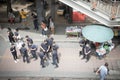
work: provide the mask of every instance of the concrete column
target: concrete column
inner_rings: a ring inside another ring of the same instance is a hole
[[[42,21],[43,19],[44,21],[43,13],[42,15],[43,9],[43,5],[42,0],[36,0],[36,6],[38,18],[38,22],[41,23]]]
[[[55,19],[55,0],[51,0],[51,5],[50,3],[51,7],[51,15],[52,17],[54,21]]]
[[[73,8],[71,7],[67,8],[69,9],[69,18],[68,22],[71,23],[74,21],[72,20],[73,14]]]

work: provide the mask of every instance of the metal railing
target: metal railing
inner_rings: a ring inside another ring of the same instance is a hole
[[[110,1],[106,2],[102,0],[74,0],[77,1],[81,1],[86,4],[90,6],[91,10],[93,8],[98,11],[99,11],[107,16],[111,19],[120,19],[120,2],[118,1]]]

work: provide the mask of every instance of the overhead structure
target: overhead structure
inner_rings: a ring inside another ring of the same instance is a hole
[[[105,5],[98,0],[96,9],[94,12],[91,8],[91,2],[87,2],[87,4],[85,1],[79,0],[58,0],[61,2],[69,6],[78,11],[79,11],[84,14],[94,19],[102,24],[107,25],[105,26],[113,27],[120,26],[120,17],[119,19],[120,15],[119,16],[120,13],[120,5],[117,6],[119,7],[114,6],[114,7],[111,5]],[[112,20],[111,20],[110,16],[113,14],[111,13],[115,14],[116,12],[116,19]],[[112,10],[112,8],[114,9],[116,10]]]

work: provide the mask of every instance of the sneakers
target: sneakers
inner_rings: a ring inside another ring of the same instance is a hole
[[[14,62],[17,63],[16,59]]]
[[[40,36],[43,36],[41,33]]]
[[[55,68],[58,68],[60,66],[56,65]]]
[[[46,37],[44,34],[43,37]]]
[[[20,59],[17,59],[13,62],[17,63],[19,60]]]
[[[19,61],[19,59],[16,60]]]
[[[42,68],[45,68],[45,66],[42,66]]]

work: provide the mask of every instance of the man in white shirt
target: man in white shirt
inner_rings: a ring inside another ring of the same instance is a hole
[[[100,80],[105,80],[106,77],[109,71],[108,64],[108,63],[103,64],[105,65],[100,66],[100,67],[96,72],[97,75],[99,72],[100,78]]]

